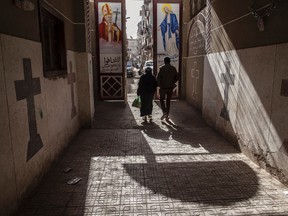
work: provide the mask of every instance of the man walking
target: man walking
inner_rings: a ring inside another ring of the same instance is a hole
[[[163,65],[160,69],[158,74],[157,77],[158,86],[160,87],[160,101],[161,107],[163,114],[161,118],[162,121],[164,119],[169,120],[170,103],[173,91],[173,90],[176,86],[176,84],[175,84],[178,80],[178,74],[176,68],[170,64],[170,58],[165,56],[164,61],[165,65]],[[165,99],[166,97],[166,101],[165,103]]]

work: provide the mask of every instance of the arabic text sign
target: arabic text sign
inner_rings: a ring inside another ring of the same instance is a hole
[[[122,71],[122,55],[120,54],[101,54],[100,59],[100,72],[103,73],[121,73]]]

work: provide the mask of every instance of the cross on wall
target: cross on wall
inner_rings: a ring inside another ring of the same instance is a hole
[[[223,64],[225,64],[225,73],[221,73],[221,83],[224,83],[225,87],[224,88],[224,96],[223,107],[220,114],[221,117],[228,121],[230,121],[229,111],[227,107],[228,107],[229,95],[229,93],[230,85],[234,85],[235,75],[230,73],[231,69],[231,62],[229,61],[227,61]]]
[[[32,77],[32,73],[31,60],[28,58],[24,58],[23,61],[24,76],[24,80],[18,80],[14,81],[17,101],[21,100],[26,99],[27,103],[28,120],[29,126],[29,133],[30,139],[28,143],[28,145],[26,161],[28,161],[43,147],[43,143],[41,138],[37,130],[37,126],[35,110],[35,105],[34,96],[42,93],[41,92],[40,78],[34,78]]]

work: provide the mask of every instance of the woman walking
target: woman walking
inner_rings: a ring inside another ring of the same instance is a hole
[[[141,76],[138,84],[137,95],[140,96],[141,100],[140,116],[141,116],[146,123],[147,120],[147,116],[151,122],[152,120],[153,98],[157,87],[157,81],[153,74],[152,75],[152,70],[149,66],[145,71],[145,74]]]

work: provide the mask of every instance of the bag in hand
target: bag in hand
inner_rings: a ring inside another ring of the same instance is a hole
[[[137,108],[141,108],[141,100],[139,95],[134,101],[133,100],[132,106]]]

